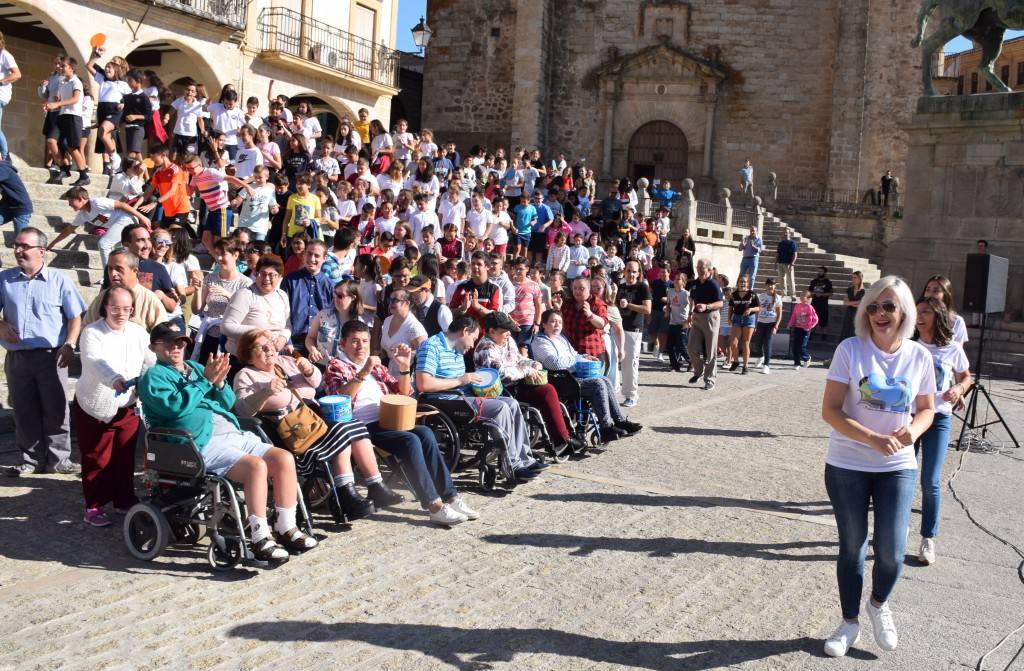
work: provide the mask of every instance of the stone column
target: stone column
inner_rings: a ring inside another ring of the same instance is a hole
[[[547,85],[545,74],[545,55],[547,51],[544,41],[544,23],[546,0],[517,0],[516,4],[515,33],[515,44],[513,50],[514,76],[515,83],[512,112],[511,145],[532,148],[540,146],[542,136],[541,121],[545,116],[541,107],[543,87]]]
[[[679,226],[679,234],[684,228],[690,231],[691,236],[696,236],[697,206],[697,201],[694,195],[694,181],[688,178],[683,180],[682,187],[682,194],[679,200],[673,208],[673,223]]]
[[[732,242],[733,210],[730,199],[731,195],[731,190],[728,188],[722,188],[720,194],[721,204],[725,206],[726,210],[725,219],[725,224],[726,228],[725,235],[725,240],[728,244]]]
[[[702,172],[704,177],[712,177],[712,153],[713,131],[715,115],[715,98],[710,103],[706,105],[706,118],[705,123],[704,146]]]
[[[613,80],[608,80],[603,82],[604,89],[602,93],[605,112],[604,137],[602,157],[602,172],[601,177],[606,180],[613,178],[612,159],[614,135],[614,125],[619,97],[618,82]]]

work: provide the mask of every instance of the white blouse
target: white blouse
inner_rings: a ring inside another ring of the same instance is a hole
[[[80,340],[82,372],[76,387],[75,401],[88,415],[102,422],[110,422],[120,409],[136,404],[137,396],[134,389],[118,395],[112,387],[117,379],[130,380],[138,378],[144,370],[156,363],[155,355],[149,348],[149,336],[145,328],[133,322],[128,322],[121,331],[115,331],[102,319],[90,324],[83,329]]]

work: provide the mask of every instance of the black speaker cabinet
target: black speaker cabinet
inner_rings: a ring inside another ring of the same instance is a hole
[[[962,292],[963,300],[963,313],[997,313],[1004,312],[1008,277],[1009,262],[1007,258],[986,254],[967,254],[965,275]]]

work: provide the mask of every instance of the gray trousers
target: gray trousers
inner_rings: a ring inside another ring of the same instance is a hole
[[[529,429],[518,403],[515,399],[508,397],[482,398],[466,397],[467,403],[486,420],[495,425],[500,431],[505,439],[508,462],[513,470],[526,467],[534,463],[535,459],[530,456]]]
[[[604,376],[579,380],[582,396],[589,401],[601,427],[606,429],[618,422],[626,420],[615,397],[615,390],[610,380]]]
[[[716,374],[717,354],[717,342],[719,334],[720,320],[720,311],[716,311],[700,313],[692,312],[692,323],[689,333],[688,351],[693,369],[693,376],[697,377],[703,375],[705,381],[714,382]]]
[[[56,350],[39,349],[6,352],[5,372],[16,425],[16,444],[22,454],[23,462],[39,468],[51,466],[70,457],[69,414],[67,396],[68,369],[56,367]]]

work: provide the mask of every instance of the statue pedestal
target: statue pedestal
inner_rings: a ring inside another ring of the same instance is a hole
[[[883,274],[897,274],[907,279],[915,293],[921,291],[928,276],[941,274],[951,278],[959,300],[962,290],[966,254],[975,253],[977,239],[987,239],[991,253],[1011,259],[1007,291],[1006,320],[1020,320],[1024,311],[1024,93],[919,98],[915,115],[903,128],[908,134],[907,186],[901,232],[889,246],[883,264]]]

